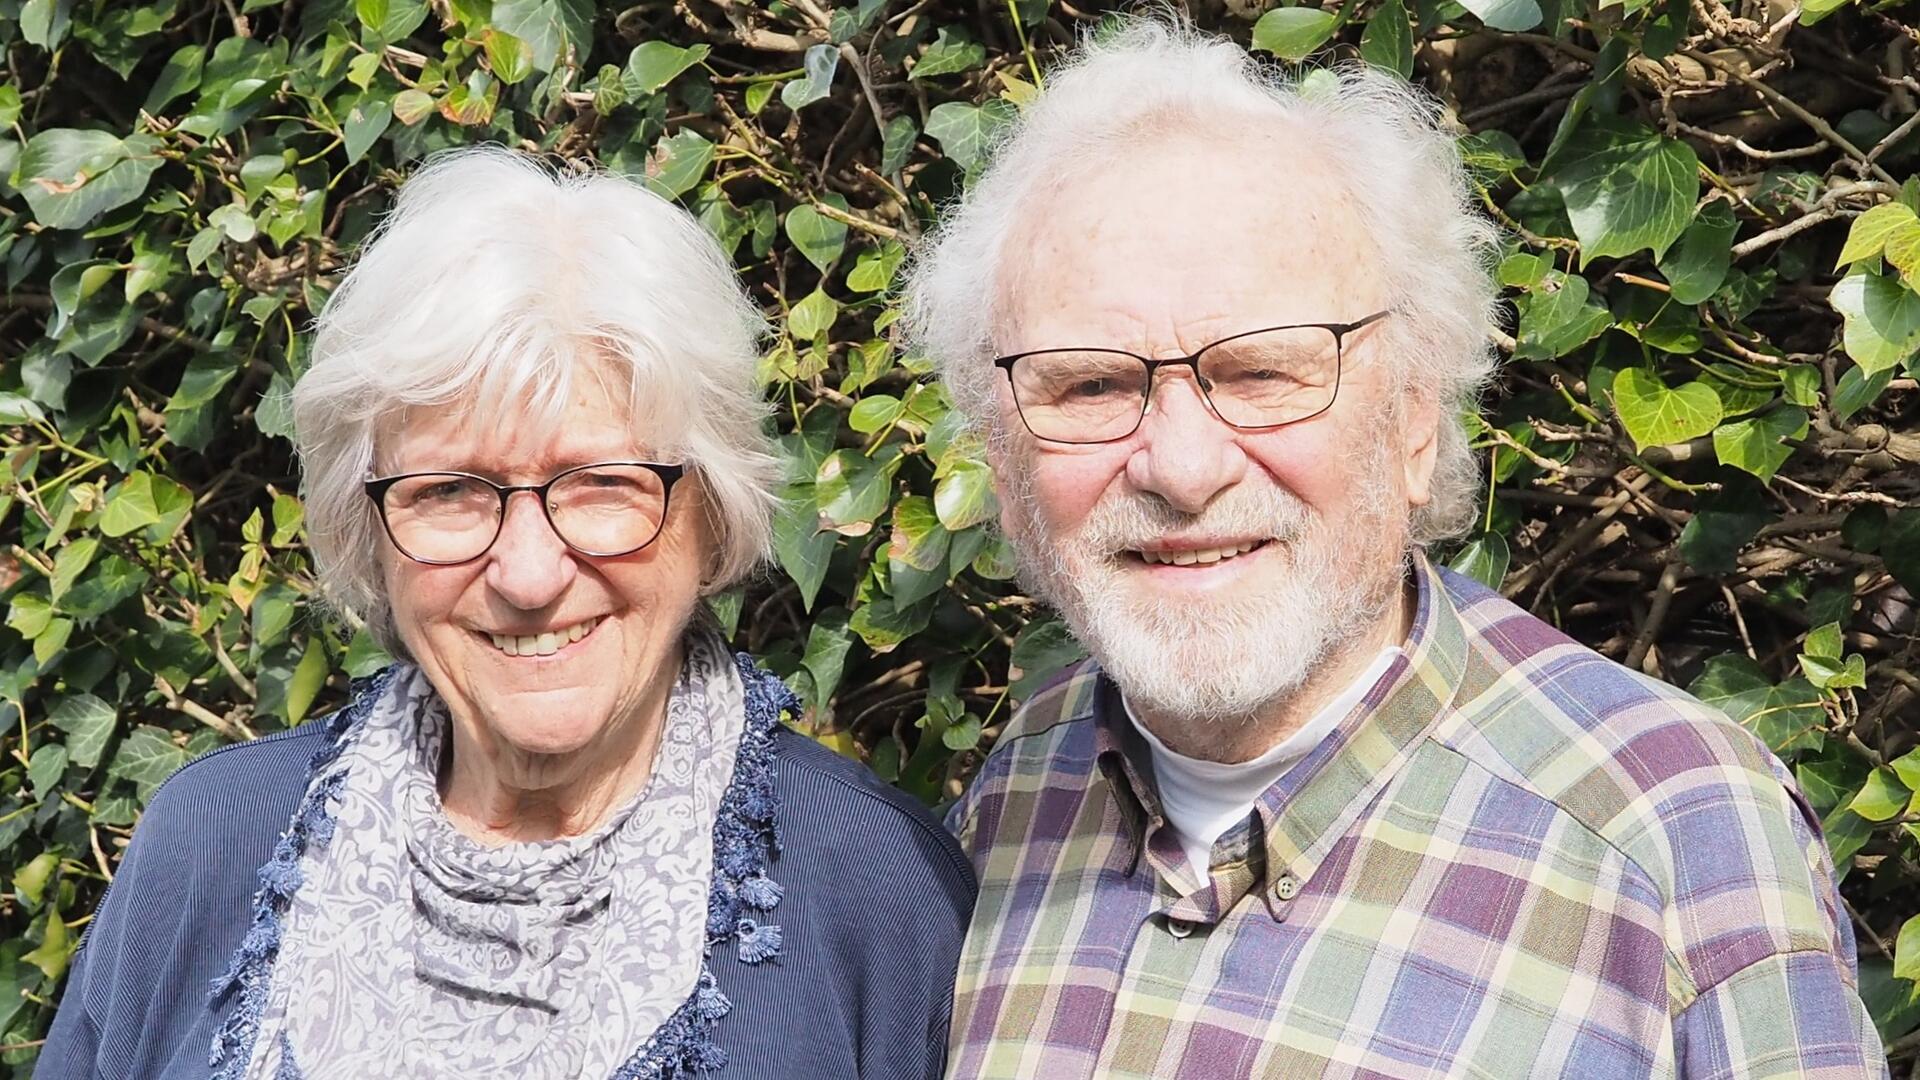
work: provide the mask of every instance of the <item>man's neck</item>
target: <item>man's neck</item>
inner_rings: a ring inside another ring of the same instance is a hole
[[[1187,757],[1233,764],[1254,760],[1297,732],[1371,665],[1383,649],[1403,645],[1411,629],[1418,606],[1417,586],[1409,580],[1402,588],[1401,603],[1389,604],[1380,618],[1323,660],[1295,692],[1242,723],[1222,722],[1203,724],[1156,715],[1151,709],[1136,708],[1135,715],[1168,748]]]

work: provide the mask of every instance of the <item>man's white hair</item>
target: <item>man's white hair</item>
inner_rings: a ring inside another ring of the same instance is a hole
[[[1153,151],[1155,133],[1201,130],[1225,139],[1255,126],[1275,128],[1328,170],[1360,218],[1394,315],[1380,325],[1381,354],[1394,358],[1398,396],[1420,393],[1443,409],[1432,499],[1410,521],[1410,541],[1424,543],[1459,534],[1475,520],[1481,479],[1458,414],[1474,410],[1496,360],[1488,339],[1497,292],[1490,272],[1498,242],[1495,229],[1477,210],[1456,142],[1442,127],[1441,107],[1431,97],[1389,75],[1358,65],[1338,67],[1309,80],[1294,80],[1230,42],[1169,18],[1135,17],[1090,38],[1047,74],[1044,93],[998,135],[989,165],[963,200],[952,206],[907,271],[906,324],[917,345],[934,357],[957,405],[992,435],[998,422],[991,343],[1006,256],[1016,223],[1033,201],[1061,191],[1079,173]]]
[[[363,619],[384,645],[396,648],[377,560],[381,531],[374,507],[361,488],[375,466],[375,439],[413,407],[455,404],[482,424],[510,414],[550,427],[562,424],[582,377],[626,398],[635,432],[651,456],[689,464],[701,480],[718,555],[704,586],[711,593],[751,573],[769,548],[777,472],[757,376],[758,342],[766,327],[715,239],[689,214],[633,181],[605,173],[560,174],[528,156],[498,147],[478,147],[438,154],[403,185],[397,201],[317,320],[312,364],[292,392],[296,439],[302,462],[308,538],[324,594],[332,604]]]

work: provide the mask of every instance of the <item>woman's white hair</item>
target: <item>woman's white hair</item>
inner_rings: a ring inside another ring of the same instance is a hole
[[[363,620],[385,646],[396,648],[377,559],[382,527],[362,486],[375,467],[376,439],[414,407],[448,405],[469,409],[475,423],[510,413],[550,427],[563,422],[581,377],[628,399],[631,421],[650,455],[688,463],[700,479],[718,552],[703,586],[713,592],[751,573],[769,548],[777,471],[757,375],[758,342],[766,327],[716,240],[689,214],[635,182],[608,173],[559,174],[533,158],[499,147],[476,147],[436,155],[401,187],[399,198],[317,319],[312,363],[292,393],[310,548],[326,599]]]
[[[1454,417],[1475,408],[1496,362],[1488,337],[1497,296],[1490,269],[1499,243],[1495,229],[1474,207],[1472,189],[1455,141],[1442,127],[1442,109],[1431,97],[1389,75],[1353,64],[1296,80],[1260,62],[1229,40],[1201,33],[1176,17],[1132,17],[1091,37],[1047,75],[1044,93],[998,134],[990,163],[963,200],[951,206],[907,271],[906,326],[918,345],[934,357],[955,401],[977,424],[990,430],[998,423],[990,352],[1006,246],[1025,206],[1062,189],[1076,173],[1153,150],[1152,134],[1195,129],[1226,139],[1251,125],[1272,125],[1314,153],[1348,195],[1372,246],[1394,316],[1381,324],[1383,351],[1396,359],[1398,391],[1425,395],[1444,409],[1432,501],[1413,514],[1409,535],[1416,544],[1442,539],[1468,529],[1476,516],[1481,479],[1465,431]]]

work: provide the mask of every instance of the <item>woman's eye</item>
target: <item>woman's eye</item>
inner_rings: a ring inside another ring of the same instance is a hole
[[[423,501],[453,501],[466,495],[466,485],[458,481],[442,481],[430,485],[419,492],[416,498]]]

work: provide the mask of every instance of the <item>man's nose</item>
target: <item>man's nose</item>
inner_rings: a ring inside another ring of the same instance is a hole
[[[1148,409],[1136,436],[1139,445],[1126,464],[1129,482],[1138,490],[1158,494],[1181,512],[1198,513],[1220,492],[1241,480],[1249,463],[1238,442],[1236,431],[1213,413],[1204,398],[1194,376],[1184,372],[1163,371],[1156,379]]]
[[[524,610],[542,609],[560,598],[578,570],[573,553],[553,529],[535,493],[509,495],[500,532],[487,557],[486,580],[489,588],[515,607]]]

